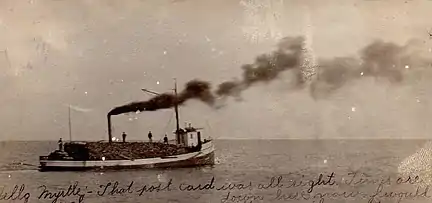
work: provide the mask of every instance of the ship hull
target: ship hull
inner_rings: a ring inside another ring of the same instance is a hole
[[[215,165],[215,161],[214,147],[212,142],[203,144],[201,151],[189,153],[168,157],[160,157],[143,159],[129,160],[125,159],[125,160],[85,161],[63,160],[40,160],[40,164],[39,171],[71,171],[100,170],[108,170],[131,169],[143,169],[166,168],[172,168],[193,167],[211,165]]]

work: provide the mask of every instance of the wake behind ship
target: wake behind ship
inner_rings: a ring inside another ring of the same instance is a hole
[[[40,163],[39,167],[40,171],[61,171],[84,170],[130,169],[135,168],[141,168],[145,169],[152,168],[165,168],[190,167],[208,165],[214,165],[215,161],[214,152],[215,148],[212,138],[202,139],[201,128],[195,128],[190,124],[184,128],[179,128],[179,121],[178,106],[176,102],[174,106],[176,118],[175,143],[159,142],[120,142],[112,138],[111,121],[111,115],[108,114],[108,141],[94,142],[68,142],[59,144],[59,149],[54,151],[47,156],[39,156]],[[175,85],[175,96],[177,96],[177,89]]]

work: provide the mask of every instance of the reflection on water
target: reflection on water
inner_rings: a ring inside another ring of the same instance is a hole
[[[237,183],[250,181],[257,182],[267,182],[271,177],[279,175],[290,176],[298,174],[307,177],[315,177],[320,173],[328,173],[335,172],[336,176],[341,178],[341,174],[357,171],[372,177],[378,178],[410,172],[414,169],[420,170],[424,172],[430,169],[432,144],[422,140],[358,140],[354,141],[342,140],[311,141],[301,140],[274,140],[268,141],[246,140],[237,141],[217,140],[216,145],[216,157],[218,164],[213,167],[172,169],[162,170],[137,170],[94,172],[40,172],[36,170],[38,163],[38,156],[45,154],[56,148],[56,142],[20,142],[2,143],[0,150],[0,181],[2,185],[10,187],[16,184],[25,184],[28,191],[32,191],[31,202],[51,202],[46,200],[42,201],[36,198],[41,191],[39,186],[44,185],[52,189],[63,189],[78,180],[80,186],[91,188],[96,191],[101,185],[117,181],[121,185],[126,185],[132,181],[136,184],[144,184],[165,183],[172,179],[177,184],[184,183],[197,184],[204,183],[214,177],[218,185],[227,182]],[[94,194],[86,194],[85,201],[94,203],[107,202],[220,202],[222,197],[228,193],[221,191],[215,191],[183,192],[176,190],[170,192],[150,193],[141,196],[127,195],[98,197]],[[247,193],[262,194],[269,196],[276,194],[276,190],[264,191],[253,189]],[[358,187],[370,192],[377,188],[364,186]],[[342,200],[328,201],[333,202],[346,202]],[[353,202],[365,202],[365,200],[357,200]],[[346,189],[341,185],[338,190]]]

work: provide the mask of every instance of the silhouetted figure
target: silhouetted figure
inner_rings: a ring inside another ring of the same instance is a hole
[[[152,142],[152,135],[151,131],[149,131],[148,136],[150,142]]]
[[[59,150],[62,151],[63,151],[63,142],[61,137],[58,142]]]
[[[164,140],[164,144],[168,144],[168,139],[166,134],[165,133]]]
[[[202,147],[201,134],[202,133],[198,131],[197,134],[198,143],[197,144],[197,150],[200,151]]]
[[[122,133],[123,142],[126,142],[126,136],[127,136],[125,132]]]

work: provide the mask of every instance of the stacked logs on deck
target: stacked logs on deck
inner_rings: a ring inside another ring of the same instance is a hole
[[[90,160],[102,160],[102,156],[107,160],[129,160],[151,158],[159,157],[172,156],[178,155],[190,152],[188,148],[176,146],[177,145],[158,143],[132,142],[125,142],[127,143],[117,142],[110,143],[102,142],[92,142],[86,144],[86,148],[87,148],[89,152],[89,156]]]

